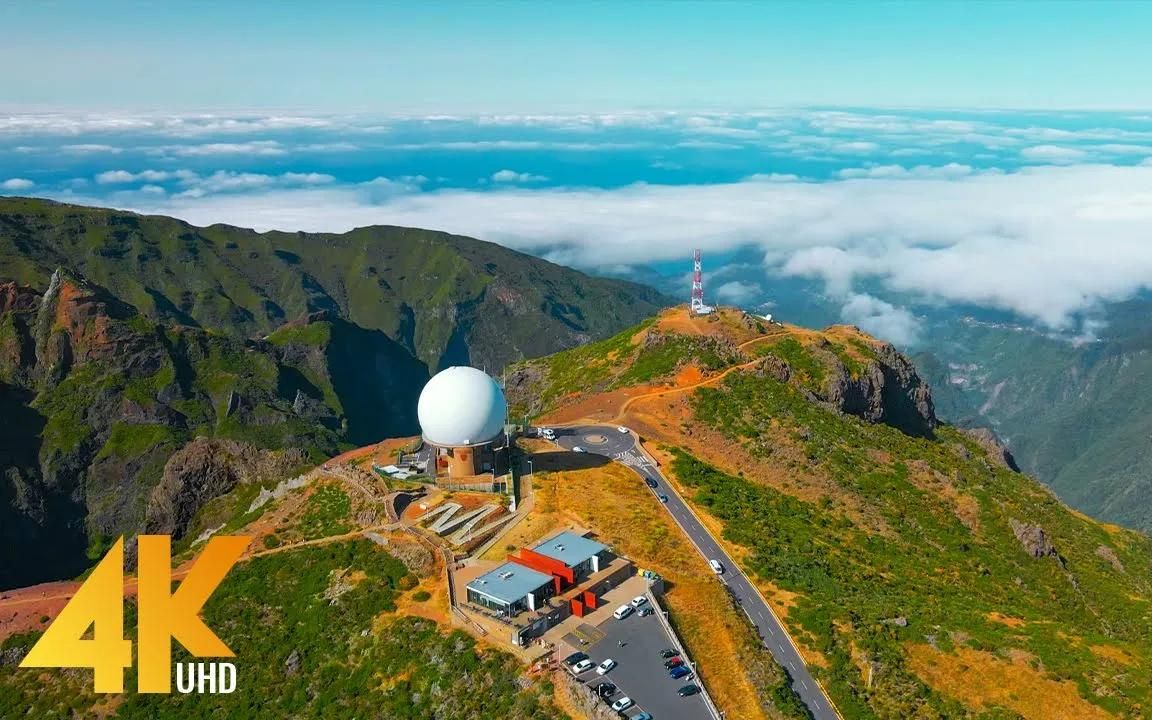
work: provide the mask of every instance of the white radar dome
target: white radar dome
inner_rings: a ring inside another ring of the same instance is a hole
[[[417,411],[424,438],[434,445],[453,447],[472,445],[492,440],[503,431],[507,410],[506,400],[498,384],[486,372],[470,367],[455,366],[446,369],[433,376],[423,389],[419,398]]]

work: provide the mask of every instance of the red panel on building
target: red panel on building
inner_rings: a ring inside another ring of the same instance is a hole
[[[573,598],[570,602],[570,607],[572,614],[578,617],[584,617],[584,604],[579,599]]]
[[[594,609],[598,607],[598,601],[596,595],[591,591],[584,591],[582,597],[582,602],[590,609]]]
[[[573,570],[560,561],[540,554],[526,548],[521,548],[518,555],[509,555],[508,560],[543,573],[563,578],[570,585],[575,583]]]

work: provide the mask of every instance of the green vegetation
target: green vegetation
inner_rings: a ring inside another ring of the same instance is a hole
[[[710,337],[653,331],[654,318],[605,340],[581,346],[513,366],[512,371],[530,379],[531,388],[510,398],[512,416],[538,414],[557,407],[564,398],[572,394],[600,392],[668,378],[687,363],[692,362],[705,371],[719,371],[745,359],[735,346]]]
[[[604,340],[583,345],[513,367],[513,373],[520,369],[528,373],[541,373],[544,377],[538,388],[533,389],[535,408],[514,405],[510,410],[511,417],[530,414],[554,407],[560,399],[575,392],[591,392],[606,387],[612,375],[635,351],[632,341],[637,334],[652,324],[653,320],[648,320],[638,326],[628,328]]]
[[[147,502],[171,454],[195,436],[233,439],[265,448],[301,448],[317,463],[347,448],[416,433],[415,399],[430,373],[446,365],[466,363],[496,371],[510,361],[539,356],[610,334],[649,315],[666,301],[650,288],[622,281],[594,278],[493,244],[432,231],[390,227],[362,228],[346,234],[262,233],[219,225],[200,229],[177,220],[31,199],[0,198],[0,281],[33,288],[10,287],[22,300],[0,315],[0,414],[21,418],[28,438],[21,438],[17,487],[0,498],[0,544],[16,543],[39,548],[0,566],[0,586],[14,586],[75,575],[87,564],[88,531],[100,537],[135,533],[144,521]],[[57,271],[57,292],[42,324],[35,309]]]
[[[1148,325],[1148,300],[1136,300],[1108,308],[1107,327],[1096,342],[1076,343],[1038,331],[976,323],[951,325],[947,336],[931,340],[948,343],[949,366],[931,354],[917,356],[917,364],[927,368],[942,417],[959,425],[994,426],[1009,442],[1019,465],[1054,489],[1063,500],[1091,516],[1148,532],[1152,530],[1152,504],[1133,499],[1147,497],[1152,473],[1152,415],[1149,411],[1147,386],[1152,375],[1152,337]]]
[[[305,540],[341,535],[350,532],[352,528],[348,517],[351,510],[350,499],[343,490],[332,484],[325,484],[318,487],[308,498],[305,510],[296,527],[301,536]]]
[[[168,425],[115,423],[111,428],[109,436],[96,457],[100,459],[111,456],[130,458],[143,454],[162,445],[174,444],[183,439]]]
[[[480,651],[470,637],[459,631],[444,632],[427,619],[390,616],[401,581],[409,575],[404,565],[370,541],[359,540],[298,549],[254,559],[235,568],[209,601],[204,614],[206,622],[236,654],[237,691],[230,695],[125,695],[109,716],[123,720],[159,720],[197,718],[334,718],[375,717],[454,720],[540,720],[563,717],[550,702],[546,684],[521,681],[521,667],[512,656],[493,650]],[[46,720],[92,717],[94,705],[104,700],[90,694],[91,672],[50,671],[54,682],[42,683],[43,670],[6,670],[0,674],[0,717],[31,717]],[[31,646],[36,633],[6,639],[0,650]],[[173,662],[189,662],[183,650],[176,651]],[[127,672],[126,686],[135,687],[135,671]]]
[[[617,387],[628,386],[651,381],[655,379],[669,376],[690,359],[704,371],[717,371],[737,363],[743,359],[736,349],[712,338],[675,334],[651,334],[639,348],[632,363],[616,379],[613,385]]]
[[[835,487],[820,503],[807,502],[767,486],[721,472],[678,450],[673,470],[702,506],[725,522],[725,538],[750,550],[749,571],[801,596],[788,616],[802,628],[805,640],[830,658],[824,679],[846,717],[965,717],[965,710],[925,687],[908,668],[903,645],[931,641],[944,650],[960,646],[1006,654],[1012,648],[1032,655],[1047,678],[1075,680],[1085,698],[1112,712],[1132,713],[1149,700],[1151,619],[1147,612],[1148,576],[1122,573],[1097,552],[1106,547],[1128,568],[1147,568],[1152,560],[1152,542],[1136,533],[1112,532],[1072,513],[1029,478],[989,464],[982,449],[952,428],[940,428],[935,441],[910,437],[893,428],[837,414],[805,400],[796,387],[765,377],[736,372],[715,388],[699,389],[693,399],[696,418],[744,444],[755,455],[766,457],[780,444],[800,445],[805,460],[789,462],[793,473],[825,475]],[[1061,557],[1030,557],[1013,534],[1011,520],[1037,524],[1051,537]],[[1141,658],[1130,668],[1104,667],[1089,645],[1110,644]],[[853,646],[879,667],[872,688],[865,687],[853,656]],[[1020,618],[1019,628],[991,621],[990,612]],[[907,628],[890,621],[907,617]]]
[[[786,337],[775,342],[761,344],[755,349],[759,356],[773,355],[787,364],[800,384],[816,392],[822,392],[828,377],[828,368],[826,364],[796,339],[792,337]],[[841,351],[837,356],[848,354]],[[855,366],[859,368],[858,362]]]
[[[291,325],[282,327],[268,336],[267,340],[277,346],[292,344],[300,345],[323,346],[331,339],[331,327],[329,323],[318,322],[301,325]]]
[[[650,315],[668,301],[646,286],[617,280],[596,278],[490,243],[434,231],[384,226],[361,228],[345,234],[263,233],[221,225],[200,229],[174,219],[25,199],[0,198],[0,214],[13,219],[0,234],[0,280],[14,280],[42,289],[64,257],[69,267],[142,311],[153,320],[200,326],[243,338],[268,335],[287,322],[322,309],[368,330],[378,330],[409,347],[422,362],[434,369],[461,357],[461,349],[477,364],[497,368],[524,357],[537,357],[577,343],[583,337],[602,338]],[[314,328],[291,340],[300,344],[317,343]]]

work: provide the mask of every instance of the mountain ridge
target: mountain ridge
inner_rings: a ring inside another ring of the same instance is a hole
[[[481,241],[420,230],[344,235],[265,234],[222,226],[202,230],[174,219],[29,200],[0,199],[0,407],[23,422],[0,437],[0,541],[34,549],[0,566],[0,588],[73,576],[98,557],[112,537],[134,533],[145,524],[151,491],[165,476],[177,499],[161,497],[157,506],[184,520],[232,482],[220,482],[209,495],[185,492],[193,462],[174,478],[169,463],[180,449],[202,437],[244,443],[246,449],[210,454],[221,478],[248,477],[241,469],[217,467],[268,451],[297,446],[312,463],[350,447],[417,432],[415,409],[419,390],[441,363],[474,363],[496,371],[509,360],[570,346],[638,320],[663,301],[657,292],[618,281],[597,279]],[[367,311],[347,304],[351,293],[330,294],[316,278],[346,266],[350,275],[370,288]],[[368,258],[360,263],[348,258],[349,247]],[[274,306],[278,312],[260,315],[252,311]]]
[[[339,234],[272,231],[267,233],[221,224],[200,228],[176,219],[30,199],[0,198],[0,262],[5,278],[44,289],[54,269],[62,266],[104,287],[145,314],[167,322],[215,328],[246,337],[268,334],[287,321],[316,311],[331,311],[368,330],[379,330],[404,345],[433,371],[450,364],[486,365],[495,372],[512,360],[545,354],[636,322],[670,301],[653,289],[625,281],[592,277],[489,242],[443,232],[393,226],[370,226]]]
[[[598,344],[517,365],[514,403],[528,396],[557,397],[557,403],[540,409],[540,424],[620,422],[639,434],[649,452],[775,607],[785,608],[785,622],[813,671],[846,718],[1132,718],[1149,700],[1144,681],[1152,654],[1146,609],[1152,595],[1152,540],[1139,533],[1103,524],[1072,510],[1036,480],[1014,470],[1011,456],[992,434],[935,423],[928,434],[869,412],[886,393],[872,386],[868,402],[845,404],[835,389],[840,378],[884,376],[882,345],[842,326],[820,331],[759,322],[732,310],[693,320],[680,307]],[[905,398],[920,397],[924,423],[934,416],[915,367],[901,356],[911,373],[890,389]],[[740,348],[741,357],[719,362],[701,351],[701,339]],[[574,364],[589,371],[589,392],[572,391],[562,370]],[[658,342],[659,352],[645,342],[652,332],[669,333],[676,326],[683,340]]]

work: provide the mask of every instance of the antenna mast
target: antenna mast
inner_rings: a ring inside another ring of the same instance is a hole
[[[695,248],[693,256],[693,271],[692,286],[690,302],[690,313],[696,315],[702,315],[711,313],[713,309],[704,304],[704,300],[702,276],[702,251]]]

